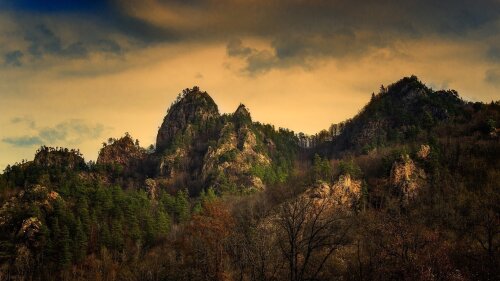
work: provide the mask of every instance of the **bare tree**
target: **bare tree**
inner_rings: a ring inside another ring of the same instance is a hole
[[[316,280],[321,274],[325,264],[333,254],[335,250],[346,243],[346,234],[349,227],[346,223],[345,216],[339,209],[335,208],[332,202],[329,198],[321,199],[316,199],[302,196],[297,199],[284,203],[280,207],[276,220],[280,235],[278,241],[283,255],[288,262],[289,268],[289,276],[291,281],[312,280]]]

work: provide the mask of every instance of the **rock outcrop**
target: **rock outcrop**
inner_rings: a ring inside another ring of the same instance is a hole
[[[41,167],[48,168],[56,168],[62,170],[73,170],[84,169],[86,166],[85,161],[81,154],[78,150],[72,150],[65,148],[55,148],[43,146],[37,151],[33,162],[37,165]]]
[[[184,135],[189,125],[198,127],[194,131],[198,129],[207,129],[207,126],[213,126],[216,120],[220,115],[217,106],[211,97],[205,92],[200,91],[198,87],[194,87],[191,89],[186,89],[183,92],[169,109],[157,134],[156,147],[156,151],[160,153],[169,148],[176,140],[180,136]]]
[[[141,171],[141,167],[143,163],[147,156],[145,150],[141,148],[137,143],[136,145],[130,135],[126,134],[125,136],[121,138],[116,140],[112,140],[110,144],[105,144],[103,148],[102,147],[98,156],[97,164],[102,165],[118,165],[122,167],[125,174],[130,174],[136,171]]]
[[[306,191],[305,195],[314,200],[314,204],[321,205],[328,203],[333,208],[352,209],[357,205],[362,196],[361,181],[353,178],[348,174],[339,176],[338,180],[331,185],[324,182],[320,182],[314,187]]]
[[[423,169],[419,168],[411,158],[407,155],[402,155],[400,160],[393,163],[390,175],[390,184],[395,188],[398,195],[399,195],[403,205],[406,205],[418,195],[419,191],[425,184],[426,175]]]
[[[244,187],[252,187],[258,189],[263,189],[264,185],[261,179],[251,174],[252,167],[259,165],[264,167],[271,165],[271,160],[265,153],[259,152],[257,148],[258,144],[256,135],[248,126],[242,125],[238,130],[232,122],[228,122],[221,131],[221,135],[216,145],[210,146],[204,158],[204,163],[202,173],[203,178],[216,188],[229,182]]]
[[[417,157],[420,159],[424,160],[428,158],[430,154],[431,150],[430,146],[426,144],[422,144],[418,152],[417,153]]]
[[[269,167],[271,163],[266,144],[262,140],[262,133],[253,125],[250,113],[244,104],[240,104],[234,113],[221,116],[213,100],[206,92],[202,92],[197,87],[185,90],[170,108],[158,133],[156,155],[158,161],[157,166],[158,176],[176,182],[185,180],[192,181],[191,185],[197,185],[205,188],[211,186],[219,191],[226,190],[236,190],[242,188],[264,189],[263,179],[251,173],[254,166]],[[268,146],[274,146],[273,141],[267,140]]]
[[[0,229],[5,235],[10,234],[16,237],[16,249],[24,251],[29,254],[30,249],[39,247],[40,240],[37,236],[41,235],[41,231],[43,224],[39,217],[26,215],[31,213],[34,207],[41,210],[45,213],[51,213],[54,209],[54,204],[56,200],[61,200],[58,193],[40,185],[34,185],[20,192],[3,203],[0,209]],[[20,217],[19,214],[24,214],[25,217]]]

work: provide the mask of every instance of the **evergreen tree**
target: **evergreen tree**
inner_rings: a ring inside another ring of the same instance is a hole
[[[88,233],[90,228],[90,218],[88,202],[86,197],[81,197],[77,204],[77,211],[82,228],[85,233]]]
[[[76,262],[78,262],[82,260],[86,255],[88,243],[87,238],[85,231],[80,219],[78,219],[76,224],[75,231],[73,253],[74,258]]]
[[[48,243],[48,249],[47,247],[48,255],[52,260],[53,260],[57,262],[58,260],[59,243],[61,235],[61,231],[58,218],[57,217],[53,219],[51,226],[51,240],[49,245]]]
[[[330,181],[332,178],[332,168],[327,158],[323,159],[317,154],[315,154],[313,161],[313,167],[312,171],[313,175],[313,180],[317,180]]]
[[[189,205],[189,199],[188,194],[186,190],[179,190],[176,195],[175,198],[175,208],[174,206],[176,216],[178,221],[181,222],[185,221],[189,218],[190,214]]]
[[[71,243],[70,234],[67,226],[65,225],[64,225],[61,230],[61,234],[58,242],[59,246],[58,248],[59,250],[59,257],[58,264],[60,268],[66,268],[69,264],[70,266],[72,258],[71,255],[71,251],[70,247]]]
[[[170,219],[168,215],[163,211],[158,209],[156,221],[157,225],[157,230],[158,236],[165,236],[168,232],[170,228]]]
[[[122,249],[124,244],[124,236],[122,224],[120,220],[116,219],[112,221],[111,226],[111,230],[110,237],[111,239],[109,244],[111,249],[118,250]]]

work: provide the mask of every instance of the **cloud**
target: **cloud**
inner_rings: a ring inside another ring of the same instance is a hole
[[[247,57],[249,56],[257,50],[247,47],[245,47],[240,39],[233,39],[228,42],[226,49],[229,56]]]
[[[5,54],[4,57],[4,64],[8,66],[13,66],[18,67],[22,65],[22,61],[21,60],[24,55],[22,51],[18,50],[14,51],[12,51]]]
[[[500,88],[500,68],[493,68],[488,70],[487,70],[485,74],[485,81],[495,87]]]
[[[45,127],[39,128],[32,119],[25,117],[18,117],[11,119],[11,124],[25,124],[36,132],[32,135],[27,135],[16,137],[7,137],[2,139],[2,142],[15,146],[22,147],[39,145],[43,144],[48,145],[52,145],[57,143],[61,143],[69,145],[79,144],[85,141],[99,138],[109,129],[103,125],[98,123],[94,124],[90,124],[80,119],[73,119],[57,124],[52,127]]]
[[[3,137],[2,142],[18,147],[27,147],[41,145],[44,143],[42,139],[37,136],[21,136],[19,137],[10,137],[4,138]]]
[[[500,46],[493,46],[489,48],[487,52],[487,57],[492,61],[496,63],[500,63]]]
[[[238,57],[244,59],[246,63],[246,65],[241,71],[246,74],[250,74],[251,75],[260,73],[265,72],[278,65],[279,61],[275,54],[267,50],[260,50],[244,46],[240,39],[233,39],[227,44],[226,49],[227,55],[231,57]]]
[[[75,41],[68,44],[63,44],[60,36],[56,35],[54,31],[44,24],[39,24],[27,31],[24,38],[29,44],[27,51],[34,57],[39,59],[44,57],[46,55],[52,55],[69,58],[86,58],[91,52],[112,53],[110,54],[121,55],[124,49],[115,41],[107,39],[82,38],[87,42],[79,41]]]
[[[33,129],[37,128],[36,127],[36,123],[34,119],[32,117],[28,116],[24,116],[22,117],[15,117],[10,120],[11,123],[14,124],[24,124],[28,126],[28,128]]]
[[[242,59],[246,65],[244,71],[250,74],[263,73],[273,68],[302,67],[308,69],[324,58],[362,58],[373,50],[382,48],[395,49],[403,42],[411,44],[413,40],[432,40],[437,38],[460,44],[464,42],[483,42],[488,47],[493,47],[493,40],[499,34],[500,2],[496,0],[471,1],[465,0],[409,0],[405,1],[387,0],[354,0],[350,1],[332,0],[254,0],[250,1],[218,0],[167,1],[163,0],[77,1],[72,6],[62,3],[43,6],[33,0],[5,7],[24,16],[15,17],[27,34],[25,39],[29,44],[28,52],[36,58],[48,54],[65,58],[83,58],[94,52],[124,53],[123,41],[104,41],[110,38],[121,38],[135,48],[144,48],[155,44],[188,43],[227,43],[227,55]],[[256,39],[269,43],[270,49],[263,50],[242,45],[241,41],[228,38]],[[52,27],[65,25],[77,40],[64,40],[61,34],[49,28],[49,24],[43,22],[50,22]],[[44,21],[44,16],[33,19],[25,14],[53,15],[50,21]],[[494,48],[484,56],[496,57]]]

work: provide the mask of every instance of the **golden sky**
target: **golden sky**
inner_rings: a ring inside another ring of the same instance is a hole
[[[249,108],[254,120],[311,134],[355,115],[382,84],[387,85],[413,73],[433,89],[456,89],[465,100],[487,102],[500,99],[500,1],[390,1],[262,0],[116,1],[55,0],[51,1],[0,1],[0,169],[22,159],[32,159],[36,148],[41,145],[80,148],[87,160],[95,159],[102,142],[109,137],[118,137],[128,132],[145,146],[154,143],[157,130],[168,107],[182,89],[197,85],[213,97],[222,113],[233,112],[241,101]]]

